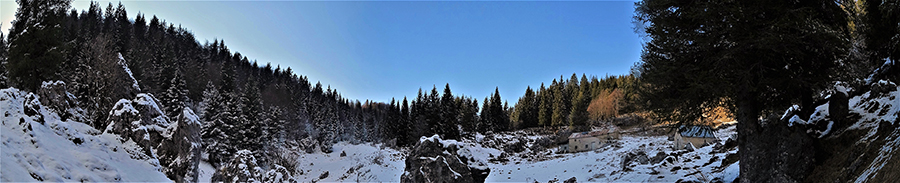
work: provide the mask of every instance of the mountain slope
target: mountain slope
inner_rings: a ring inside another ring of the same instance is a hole
[[[27,93],[14,88],[0,90],[0,111],[4,112],[0,117],[2,124],[0,136],[2,143],[0,150],[0,182],[46,181],[59,182],[81,181],[98,182],[172,182],[162,173],[158,158],[144,155],[143,149],[131,140],[123,142],[121,136],[110,134],[104,134],[88,125],[74,120],[83,118],[76,116],[62,120],[59,113],[49,107],[41,105],[39,97],[32,93]]]

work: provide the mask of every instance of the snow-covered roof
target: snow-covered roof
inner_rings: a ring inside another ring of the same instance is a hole
[[[711,138],[715,138],[715,135],[713,129],[709,126],[682,126],[678,131],[682,137],[692,137]]]
[[[611,132],[608,130],[597,130],[599,131],[584,132],[580,132],[572,133],[569,137],[570,139],[581,138],[591,137],[608,134]]]

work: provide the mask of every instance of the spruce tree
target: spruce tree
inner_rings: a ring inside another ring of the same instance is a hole
[[[493,123],[492,119],[493,121],[491,110],[491,105],[490,101],[488,97],[484,98],[480,114],[480,119],[476,125],[476,130],[479,132],[483,133],[491,130],[489,125]]]
[[[455,100],[452,94],[448,82],[444,89],[443,95],[440,100],[440,120],[442,121],[440,127],[445,139],[459,139],[459,133],[457,117],[459,116],[459,109]]]
[[[489,125],[491,125],[491,130],[496,131],[506,131],[509,123],[509,118],[504,105],[500,105],[502,100],[499,93],[499,89],[497,86],[494,93],[491,98],[490,115],[491,119]]]
[[[257,79],[250,77],[243,88],[242,94],[240,98],[241,108],[239,120],[235,126],[239,126],[238,133],[234,136],[234,140],[237,142],[238,150],[243,149],[254,151],[260,150],[263,142],[263,138],[261,138],[262,132],[262,103],[259,89],[255,80]]]
[[[544,84],[542,82],[539,92],[540,101],[539,104],[537,117],[538,119],[538,124],[541,126],[548,126],[552,124],[553,98],[553,94],[551,90],[545,88]]]
[[[187,100],[187,87],[182,73],[180,69],[177,69],[174,73],[173,77],[169,83],[169,87],[161,98],[163,106],[167,115],[171,117],[174,117],[180,114],[186,104]]]
[[[408,145],[411,139],[410,134],[411,127],[410,120],[410,112],[407,98],[405,96],[401,104],[400,115],[399,122],[400,120],[400,125],[398,129],[398,143],[402,146]]]
[[[13,85],[22,89],[34,91],[40,86],[41,82],[60,79],[58,70],[65,57],[66,47],[62,27],[66,12],[70,7],[70,0],[18,0],[19,7],[16,12],[16,17],[9,32],[9,53],[7,62],[8,76]]]

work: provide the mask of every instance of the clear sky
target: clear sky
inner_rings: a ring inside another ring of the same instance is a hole
[[[382,2],[352,1],[335,2],[317,1],[122,1],[132,21],[138,12],[148,15],[148,19],[154,15],[170,23],[183,26],[192,31],[201,43],[223,38],[231,51],[238,52],[263,65],[267,62],[286,68],[291,67],[297,74],[307,76],[314,83],[319,81],[338,90],[345,98],[389,102],[393,96],[400,100],[405,96],[414,99],[419,88],[427,92],[435,85],[441,92],[445,83],[449,83],[454,94],[471,96],[481,101],[498,87],[502,98],[512,105],[523,94],[526,87],[538,88],[542,82],[548,84],[561,75],[567,79],[574,73],[600,76],[627,74],[634,63],[639,60],[642,40],[633,30],[634,1],[564,1],[513,2],[505,1],[477,2],[447,2],[398,1]],[[3,33],[8,32],[17,4],[11,0],[0,0],[0,17]],[[73,7],[80,11],[88,9],[89,1],[73,1]],[[100,1],[104,10],[109,1]]]

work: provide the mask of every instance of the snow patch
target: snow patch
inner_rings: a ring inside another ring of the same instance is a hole
[[[134,77],[132,72],[129,68],[126,61],[122,55],[121,53],[117,53],[119,61],[118,60],[118,64],[123,67],[124,70],[132,81],[132,88],[136,90],[136,91],[140,91],[141,90],[139,87],[138,83]]]

